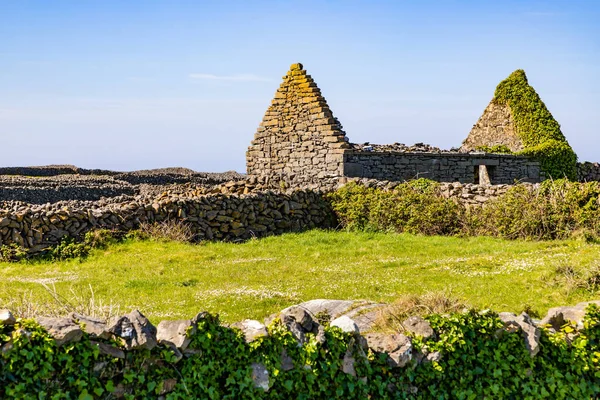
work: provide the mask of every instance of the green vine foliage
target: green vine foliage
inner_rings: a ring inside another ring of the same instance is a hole
[[[499,104],[508,104],[515,122],[517,132],[525,147],[519,154],[535,158],[540,161],[542,169],[546,174],[548,178],[568,178],[574,181],[577,177],[577,157],[561,131],[559,124],[554,118],[532,86],[529,85],[525,72],[519,69],[515,71],[506,79],[498,85],[495,92],[494,101]]]
[[[363,349],[360,338],[331,327],[325,327],[326,342],[318,342],[311,333],[302,347],[278,319],[269,326],[270,336],[246,344],[241,332],[222,326],[217,317],[210,315],[201,320],[186,356],[178,362],[171,348],[158,346],[153,349],[127,352],[124,360],[101,354],[87,336],[79,342],[58,347],[45,331],[31,320],[19,320],[15,326],[0,326],[0,398],[31,399],[154,399],[162,396],[166,399],[366,399],[474,399],[489,398],[524,399],[591,399],[600,394],[600,309],[590,304],[581,329],[566,323],[558,333],[542,329],[539,353],[534,358],[527,353],[521,332],[508,333],[495,313],[470,311],[447,316],[433,315],[427,317],[438,339],[413,338],[413,362],[404,368],[391,368],[386,361],[386,355]],[[252,363],[262,363],[269,372],[270,389],[266,391],[253,385]],[[342,371],[343,358],[348,353],[354,356],[356,377]],[[417,363],[420,353],[440,351],[441,360]],[[282,368],[283,351],[293,360],[294,367],[289,371]]]
[[[505,145],[495,145],[493,146],[480,146],[476,147],[477,152],[478,151],[482,151],[487,153],[500,154],[513,154],[513,152]]]

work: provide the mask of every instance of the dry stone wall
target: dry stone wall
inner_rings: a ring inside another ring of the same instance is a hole
[[[123,195],[158,194],[176,187],[180,189],[207,189],[232,180],[242,180],[244,176],[235,172],[217,173],[198,173],[192,171],[188,173],[174,172],[169,169],[153,171],[121,172],[102,171],[102,175],[91,173],[72,173],[67,171],[93,171],[76,168],[56,167],[51,167],[4,168],[0,170],[6,172],[6,175],[0,175],[0,201],[21,201],[35,204],[54,203],[60,201],[75,200],[99,200],[104,197],[113,197]],[[28,175],[7,174],[8,172],[22,172]]]
[[[330,227],[334,224],[331,211],[318,192],[296,191],[289,194],[269,192],[244,195],[215,194],[211,195],[166,195],[156,198],[149,196],[125,196],[94,202],[72,201],[41,205],[33,205],[20,202],[4,202],[4,209],[0,209],[0,245],[16,244],[34,253],[56,244],[64,237],[79,238],[92,229],[106,229],[118,231],[127,231],[138,228],[140,224],[176,220],[188,223],[197,240],[216,240],[233,241],[318,227]]]
[[[176,220],[189,224],[197,240],[215,240],[234,241],[291,231],[298,231],[315,228],[329,228],[335,226],[335,216],[323,196],[323,192],[333,190],[349,182],[356,182],[365,186],[392,189],[402,182],[360,178],[344,178],[322,182],[318,190],[290,190],[286,192],[266,191],[264,185],[252,179],[237,181],[210,187],[195,187],[188,185],[172,185],[162,193],[149,193],[135,196],[125,195],[104,198],[96,201],[71,200],[42,204],[33,204],[21,201],[0,201],[0,245],[17,244],[32,253],[39,252],[58,243],[63,237],[80,238],[88,231],[96,229],[106,229],[124,232],[138,228],[140,224]],[[481,185],[456,183],[441,183],[441,192],[444,196],[469,205],[481,205],[504,194],[512,185]]]
[[[583,302],[573,306],[551,308],[542,320],[534,320],[526,312],[520,313],[466,310],[459,314],[430,318],[413,315],[401,322],[402,331],[390,332],[372,331],[373,323],[361,324],[361,315],[385,311],[386,305],[342,300],[313,300],[286,308],[263,322],[249,319],[223,327],[218,319],[205,311],[188,320],[166,320],[155,325],[138,310],[104,319],[73,313],[65,317],[36,317],[34,321],[26,320],[6,309],[0,309],[0,380],[0,398],[66,397],[93,398],[87,391],[109,398],[214,398],[213,393],[232,398],[290,398],[299,393],[311,393],[319,399],[326,393],[311,391],[316,386],[333,385],[326,398],[432,398],[431,383],[440,380],[460,380],[462,385],[444,385],[436,390],[436,397],[451,396],[457,387],[469,394],[491,393],[478,384],[483,379],[501,386],[504,382],[513,392],[502,392],[511,398],[523,394],[523,387],[537,394],[566,385],[560,377],[573,375],[573,367],[581,368],[581,359],[594,359],[598,326],[594,316],[600,301]],[[558,398],[594,398],[599,391],[597,384],[598,362],[587,362],[575,384],[594,389],[581,396],[572,397],[570,392],[565,392]],[[499,355],[512,357],[513,373],[496,375],[498,364],[487,359]],[[445,368],[458,368],[466,373],[446,377]],[[395,382],[367,388],[365,384],[383,380]],[[533,381],[531,371],[537,364],[542,375]],[[462,339],[464,346],[447,346],[457,338]],[[76,384],[71,386],[72,374],[79,374]],[[456,324],[469,323],[465,333]],[[30,367],[22,369],[20,362],[26,362]],[[352,388],[346,392],[338,389],[347,386]],[[476,345],[484,341],[487,349]],[[127,379],[129,374],[142,379]],[[363,393],[356,394],[362,383]],[[215,367],[203,370],[208,363]],[[311,379],[300,379],[308,373]]]
[[[593,162],[586,162],[582,163],[577,163],[577,177],[579,182],[585,182],[600,181],[600,164],[596,162],[592,163]]]
[[[542,178],[539,163],[528,158],[509,155],[491,154],[430,153],[398,152],[349,152],[344,153],[344,175],[348,177],[360,177],[399,181],[424,178],[442,182],[483,183],[481,179],[482,175],[480,166],[484,166],[489,178],[486,183],[497,184],[511,184],[517,182],[539,182]]]

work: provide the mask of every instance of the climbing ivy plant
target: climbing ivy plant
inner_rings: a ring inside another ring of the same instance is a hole
[[[576,179],[576,171],[577,157],[561,131],[559,124],[554,118],[532,86],[529,85],[525,72],[519,68],[497,86],[495,93],[494,100],[497,104],[507,104],[510,109],[516,125],[516,131],[523,143],[525,148],[519,154],[535,158],[540,161],[542,170],[546,173],[547,177]]]
[[[278,318],[269,327],[270,335],[246,344],[242,332],[224,327],[216,316],[206,314],[191,337],[191,344],[181,359],[168,346],[160,345],[152,349],[126,351],[121,359],[102,353],[86,333],[80,342],[58,346],[46,331],[32,320],[17,320],[16,325],[5,326],[0,322],[0,399],[7,399],[165,399],[376,399],[590,399],[600,397],[600,309],[591,303],[581,326],[566,322],[560,330],[540,329],[539,353],[533,358],[527,350],[523,333],[507,331],[497,314],[490,311],[478,312],[474,310],[448,315],[431,315],[426,318],[437,335],[428,339],[412,336],[412,360],[405,368],[391,367],[385,355],[363,348],[363,340],[329,325],[324,328],[325,340],[320,341],[310,332],[302,346]],[[252,367],[260,363],[268,372],[268,392],[254,385]],[[352,354],[354,374],[343,371],[347,354]],[[440,356],[436,360],[422,361],[424,356],[436,352]],[[290,366],[283,368],[284,353],[289,358]],[[118,342],[107,340],[109,346],[119,346]]]

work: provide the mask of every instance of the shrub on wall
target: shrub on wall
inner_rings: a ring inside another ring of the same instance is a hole
[[[535,90],[530,86],[523,70],[516,70],[496,87],[494,98],[495,103],[508,105],[515,123],[516,131],[525,147],[520,154],[536,158],[540,161],[542,170],[546,173],[547,177],[558,179],[566,177],[572,180],[577,179],[577,157],[561,131],[560,126],[549,111]]]
[[[327,196],[342,226],[348,229],[404,232],[433,235],[451,235],[460,234],[470,236],[483,235],[514,239],[534,239],[539,240],[564,239],[583,234],[587,239],[597,240],[600,236],[600,182],[579,183],[566,180],[547,180],[536,189],[529,185],[514,185],[503,195],[486,203],[482,206],[469,208],[463,204],[443,196],[437,183],[422,179],[401,184],[393,190],[370,188],[353,183],[347,185]]]
[[[597,238],[600,234],[600,186],[599,182],[579,183],[563,180],[548,180],[541,184],[538,190],[533,190],[523,185],[517,185],[509,189],[507,193],[496,199],[489,201],[484,207],[471,210],[471,235],[489,235],[512,239],[518,238],[544,240],[559,239],[565,239],[582,232],[592,238]]]
[[[477,152],[478,151],[482,151],[487,153],[500,154],[513,154],[513,152],[505,145],[494,145],[492,146],[480,146],[476,147]]]
[[[367,187],[353,183],[347,185],[328,195],[338,219],[343,226],[349,229],[384,231],[388,230],[431,235],[445,235],[454,234],[459,231],[458,219],[460,208],[453,200],[442,198],[439,183],[424,179],[417,179],[399,185],[391,191]]]

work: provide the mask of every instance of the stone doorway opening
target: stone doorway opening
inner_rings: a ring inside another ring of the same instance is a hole
[[[474,183],[481,185],[492,185],[492,179],[494,171],[494,166],[482,165],[474,165]]]

